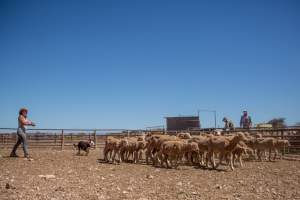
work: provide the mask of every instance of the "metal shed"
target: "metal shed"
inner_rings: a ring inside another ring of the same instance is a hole
[[[180,116],[176,117],[166,117],[166,123],[168,132],[169,131],[182,130],[199,129],[200,127],[200,123],[199,116]]]

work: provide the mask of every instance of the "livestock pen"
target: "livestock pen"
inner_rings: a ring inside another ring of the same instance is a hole
[[[90,139],[94,141],[95,145],[93,148],[103,149],[107,136],[123,137],[130,136],[139,135],[143,133],[149,133],[168,134],[173,135],[183,131],[178,131],[152,130],[130,129],[27,129],[27,137],[29,148],[52,148],[61,150],[66,149],[73,147],[73,144],[77,143],[80,141],[86,141]],[[237,129],[231,132],[248,132],[251,134],[259,133],[263,135],[263,137],[272,137],[289,140],[291,146],[284,149],[282,153],[290,155],[300,155],[300,127],[285,127],[287,128],[273,129],[267,128],[263,129],[259,129],[255,128],[251,129]],[[17,139],[16,128],[0,128],[0,148],[11,148],[15,143]],[[216,129],[213,128],[208,129],[190,130],[191,135],[199,135],[206,132],[210,132]],[[223,134],[226,134],[230,131],[224,131]]]
[[[249,161],[243,166],[234,171],[228,170],[223,166],[218,170],[212,170],[195,166],[184,165],[175,170],[154,167],[145,163],[135,164],[128,162],[116,165],[109,164],[101,161],[103,147],[108,136],[123,137],[130,135],[137,135],[151,131],[145,130],[107,129],[28,129],[28,136],[30,152],[33,158],[30,162],[22,158],[9,158],[9,153],[16,140],[16,129],[1,129],[0,142],[0,147],[2,158],[0,156],[0,199],[64,199],[68,200],[79,199],[95,200],[100,199],[134,199],[138,200],[179,199],[261,199],[299,199],[300,195],[299,189],[300,183],[300,161],[278,160],[274,162],[265,162]],[[290,155],[299,156],[299,130],[296,126],[278,130],[246,130],[253,133],[259,132],[264,135],[289,139],[292,145],[286,152],[290,151]],[[89,156],[76,156],[75,152],[71,150],[72,145],[80,140],[88,140],[93,139],[96,143],[95,150],[90,152]],[[193,134],[200,134],[210,130],[200,130],[189,131]],[[160,133],[175,134],[179,132],[166,132],[162,130],[150,133]]]

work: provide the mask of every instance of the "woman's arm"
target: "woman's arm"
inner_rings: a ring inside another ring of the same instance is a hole
[[[36,124],[31,121],[26,119],[24,116],[20,115],[19,118],[19,119],[23,126],[24,125],[28,125],[35,126],[35,125]]]

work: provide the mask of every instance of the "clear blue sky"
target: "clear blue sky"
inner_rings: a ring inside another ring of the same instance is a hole
[[[17,110],[24,106],[30,109],[29,117],[37,123],[39,128],[140,128],[164,124],[164,116],[197,114],[197,109],[215,109],[218,113],[218,125],[222,125],[221,118],[226,115],[237,124],[243,109],[247,109],[255,123],[266,121],[274,117],[285,117],[290,125],[300,121],[300,86],[299,82],[300,70],[300,4],[298,0],[216,1],[54,1],[18,1],[9,0],[0,2],[0,127],[17,127]],[[214,126],[212,113],[200,113],[202,126]]]

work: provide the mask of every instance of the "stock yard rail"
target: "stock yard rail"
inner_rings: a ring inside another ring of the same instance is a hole
[[[27,133],[29,148],[44,148],[67,149],[73,147],[73,144],[78,142],[82,140],[87,140],[92,139],[95,143],[95,148],[103,148],[106,140],[107,136],[123,137],[131,135],[139,135],[139,134],[151,132],[151,133],[174,134],[178,133],[179,131],[166,132],[162,130],[161,131],[141,130],[115,129],[28,129]],[[282,153],[288,155],[293,158],[295,157],[299,157],[300,153],[300,127],[286,127],[288,128],[276,129],[251,129],[247,130],[243,129],[237,129],[233,132],[249,132],[250,134],[261,133],[265,137],[274,137],[289,140],[291,146],[283,151]],[[16,141],[16,128],[0,128],[0,149],[5,148],[12,148]],[[209,132],[215,129],[198,129],[200,130],[195,130],[187,131],[194,135],[198,135],[205,132]],[[223,132],[225,134],[229,132]]]

